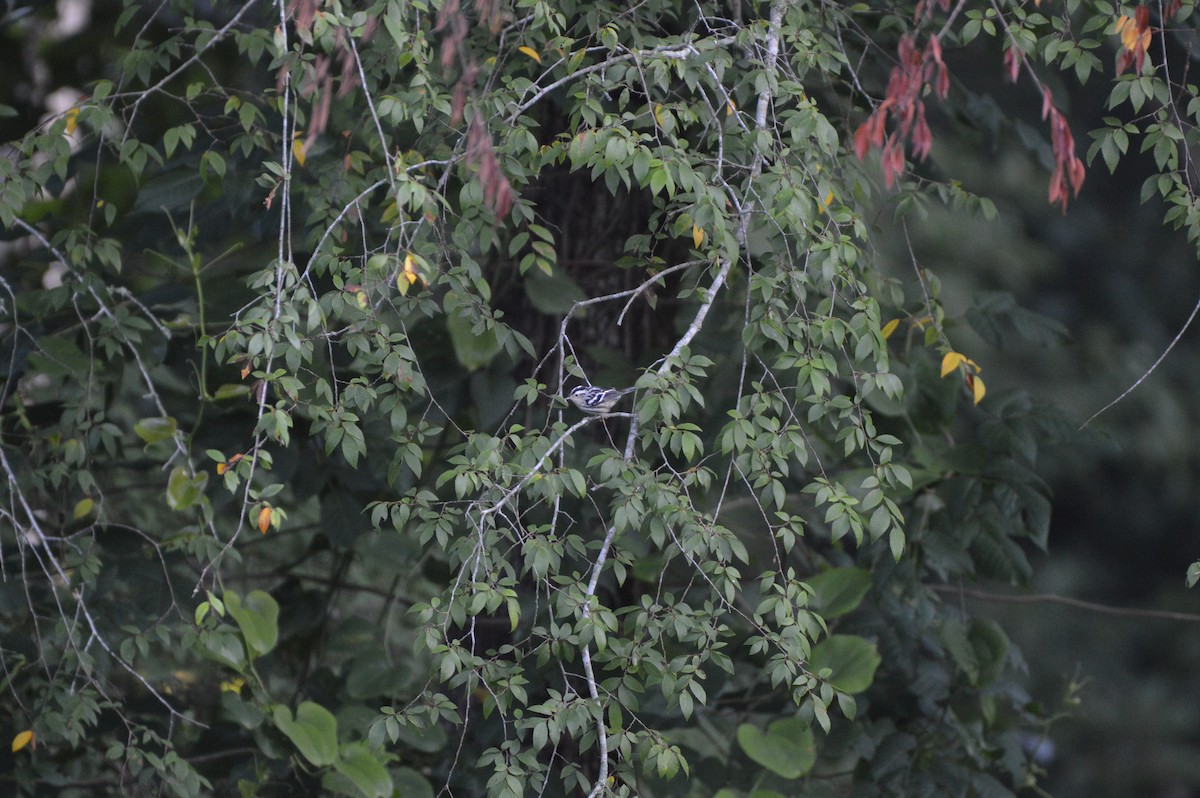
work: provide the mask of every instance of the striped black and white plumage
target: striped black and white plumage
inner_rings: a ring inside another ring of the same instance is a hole
[[[583,412],[598,415],[610,413],[621,397],[635,390],[634,388],[617,389],[596,387],[588,385],[579,385],[565,397]]]

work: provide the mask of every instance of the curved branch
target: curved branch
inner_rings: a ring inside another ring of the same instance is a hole
[[[726,281],[734,263],[734,258],[730,257],[724,260],[705,293],[704,298],[692,321],[657,370],[659,376],[664,375],[671,367],[674,360],[700,331],[710,310]],[[756,207],[753,192],[754,179],[761,174],[766,155],[757,149],[749,174],[747,189],[748,200],[738,205],[739,220],[736,237],[740,249],[745,247],[750,223]],[[777,70],[783,12],[789,0],[777,0],[771,6],[770,19],[766,40],[767,50],[763,66],[769,75]],[[600,719],[595,723],[600,753],[600,768],[593,788],[587,798],[598,798],[603,792],[608,779],[608,740],[604,720]],[[585,594],[585,600],[589,602],[595,596],[600,576],[615,538],[616,528],[614,524],[609,526],[593,567]],[[755,115],[755,128],[759,131],[767,128],[767,115],[772,99],[769,79],[759,95]],[[582,658],[589,695],[594,702],[599,698],[597,682],[591,666],[590,645],[584,645]],[[636,414],[632,419],[624,453],[627,460],[632,459],[638,426]],[[581,614],[584,620],[590,615],[590,604],[585,602]]]
[[[1109,616],[1179,621],[1193,623],[1200,623],[1200,614],[1161,610],[1126,608],[1086,601],[1050,593],[1032,594],[1007,594],[993,593],[980,589],[964,588],[951,585],[927,585],[929,589],[939,593],[959,595],[994,603],[1023,604],[1055,604]]]

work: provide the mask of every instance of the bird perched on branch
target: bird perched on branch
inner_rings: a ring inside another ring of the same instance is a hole
[[[588,385],[580,385],[571,390],[566,398],[583,412],[595,415],[602,415],[610,413],[621,397],[634,391],[633,387],[621,389],[605,388]]]

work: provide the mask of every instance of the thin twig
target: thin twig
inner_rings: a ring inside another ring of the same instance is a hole
[[[1158,367],[1166,358],[1190,327],[1200,311],[1200,299],[1198,299],[1187,319],[1171,341],[1151,366],[1126,389],[1118,396],[1088,418],[1079,428],[1081,430],[1096,418],[1123,400],[1144,382]]]
[[[657,48],[631,52],[610,58],[602,62],[582,68],[554,81],[541,89],[529,99],[518,104],[504,124],[511,126],[521,114],[559,87],[593,72],[603,71],[614,64],[626,61],[652,57],[674,60],[680,60],[699,54],[699,50],[691,44],[681,46]],[[718,47],[733,43],[736,37],[725,37],[707,42],[713,47]]]
[[[163,90],[167,83],[179,76],[193,64],[197,62],[208,50],[223,40],[240,20],[259,0],[248,0],[224,26],[213,33],[206,43],[192,55],[154,85],[140,92],[140,96],[133,103],[126,127],[126,137],[133,129],[133,120],[137,115],[140,105],[151,95]]]
[[[994,593],[979,589],[957,587],[953,585],[928,585],[930,589],[936,592],[959,595],[994,603],[1025,604],[1056,604],[1115,617],[1158,619],[1200,623],[1200,614],[1161,610],[1126,608],[1096,603],[1050,593],[1030,594],[1010,594]]]

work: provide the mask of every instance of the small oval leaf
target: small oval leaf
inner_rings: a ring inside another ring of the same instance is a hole
[[[169,417],[159,417],[142,419],[135,424],[134,431],[145,443],[152,444],[173,438],[177,428],[176,419]]]
[[[71,516],[73,520],[79,520],[84,518],[91,514],[95,506],[94,500],[90,498],[85,498],[76,503]]]

